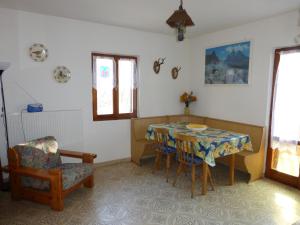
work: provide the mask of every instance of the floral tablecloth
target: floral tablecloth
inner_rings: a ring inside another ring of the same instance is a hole
[[[196,145],[194,150],[196,155],[204,160],[208,165],[212,166],[216,166],[215,160],[216,158],[225,156],[237,153],[244,150],[253,151],[250,136],[245,134],[237,133],[229,131],[211,128],[208,127],[206,130],[199,132],[194,131],[185,127],[189,123],[182,122],[174,123],[153,124],[149,125],[145,138],[148,140],[154,140],[154,128],[167,128],[169,131],[169,141],[168,145],[172,147],[176,147],[176,141],[174,135],[176,132],[197,137],[199,141]]]

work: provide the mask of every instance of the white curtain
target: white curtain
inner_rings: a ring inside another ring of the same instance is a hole
[[[135,59],[131,59],[131,60],[133,64],[134,69],[133,67],[134,74],[133,77],[133,87],[134,89],[138,88],[139,83],[139,79],[138,68],[137,63]]]
[[[113,88],[115,88],[117,83],[116,72],[116,63],[113,57],[109,57],[97,55],[98,56],[93,56],[93,81],[92,79],[93,88],[97,89],[97,69],[100,69],[98,68],[97,67],[97,60],[103,59],[112,60],[113,64]]]
[[[138,88],[139,81],[138,68],[137,63],[135,59],[123,58],[119,60],[119,65],[120,67],[120,62],[126,62],[126,63],[128,67],[125,67],[125,71],[128,70],[127,72],[130,73],[130,82],[131,86],[129,87],[134,89]],[[119,70],[119,77],[120,75],[121,74]],[[127,77],[128,79],[129,77],[129,76]],[[120,76],[119,79],[120,81]],[[123,68],[124,70],[124,67]]]
[[[116,70],[116,63],[114,59],[115,58],[110,57],[100,56],[94,56],[93,60],[94,62],[93,67],[94,65],[93,72],[94,70],[93,79],[93,87],[96,88],[97,88],[97,78],[96,74],[95,74],[97,70],[96,69],[97,59],[106,59],[113,60],[113,88],[115,88],[117,83]],[[133,69],[132,67],[133,75],[133,83],[132,81],[133,87],[134,89],[138,88],[139,82],[139,72],[137,63],[135,59],[121,59],[127,61],[127,60],[132,63]]]
[[[299,173],[299,160],[297,157],[297,145],[300,138],[300,87],[300,51],[287,51],[280,54],[280,61],[275,82],[274,95],[271,141],[271,145],[272,149],[276,149],[279,151],[278,170],[289,170],[288,174],[295,174]]]

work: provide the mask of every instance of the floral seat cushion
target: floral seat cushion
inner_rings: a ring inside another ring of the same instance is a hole
[[[46,137],[30,141],[26,143],[18,145],[14,147],[17,151],[19,155],[21,160],[20,162],[21,166],[33,168],[38,169],[46,169],[57,168],[61,166],[61,159],[56,138],[49,136]],[[45,189],[49,186],[49,182],[24,176],[20,179],[22,180],[22,185],[26,187],[30,187],[40,189]]]
[[[87,177],[93,174],[93,165],[88,163],[64,163],[66,164],[62,164],[61,169],[62,167],[63,190],[69,189],[69,188],[78,183]]]
[[[188,165],[190,166],[194,164],[197,165],[199,165],[203,163],[203,159],[195,155],[193,157],[192,154],[187,154],[185,157],[185,159]],[[176,159],[178,160],[178,155],[176,155]]]
[[[44,152],[45,153],[57,153],[58,149],[58,144],[56,140],[53,136],[47,136],[45,137],[33,140],[30,141],[24,144],[20,144],[23,145],[30,146],[38,149]]]
[[[164,146],[160,146],[159,148],[162,152],[163,153],[165,154],[176,153],[176,151],[177,151],[175,147],[168,146],[162,145]]]
[[[22,144],[15,146],[15,148],[19,154],[21,159],[21,165],[27,167],[35,168],[40,169],[45,169],[56,168],[60,166],[61,164],[61,160],[57,142],[55,138],[50,136],[38,139]]]
[[[66,190],[70,188],[92,174],[93,172],[93,165],[88,163],[66,163],[59,166],[62,170],[62,176],[63,190]],[[34,179],[26,177],[23,177],[22,182],[23,187],[28,187],[46,191],[50,190],[50,185],[49,181],[43,181],[38,179]]]

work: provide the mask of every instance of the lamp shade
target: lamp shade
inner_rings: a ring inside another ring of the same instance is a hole
[[[0,62],[0,71],[4,71],[8,69],[10,65],[10,63],[8,62]]]
[[[173,13],[166,22],[170,27],[175,28],[176,28],[180,25],[185,27],[189,26],[193,26],[194,24],[191,18],[187,13],[185,9],[181,9],[183,8],[181,7]]]

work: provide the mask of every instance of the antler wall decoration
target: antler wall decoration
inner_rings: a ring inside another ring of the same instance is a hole
[[[164,65],[164,62],[166,58],[160,58],[154,62],[153,69],[156,74],[158,74],[160,71],[160,67],[163,63]]]
[[[179,66],[175,67],[173,67],[171,71],[171,74],[173,79],[177,79],[180,69],[181,71],[181,66],[177,67]]]

